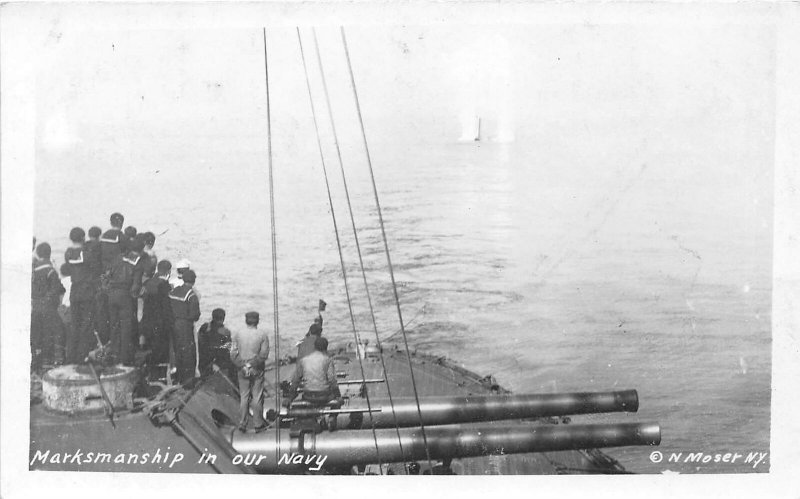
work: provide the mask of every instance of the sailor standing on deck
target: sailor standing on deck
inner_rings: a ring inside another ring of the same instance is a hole
[[[62,296],[66,291],[61,282],[57,272],[53,267],[50,261],[51,251],[50,245],[46,242],[38,245],[35,252],[36,261],[33,265],[31,303],[31,340],[32,368],[37,369],[44,364],[50,364],[58,359],[54,359],[55,351],[56,335],[62,331],[63,324],[57,311]]]
[[[260,432],[266,429],[266,423],[263,416],[264,365],[269,355],[269,342],[267,333],[258,330],[259,316],[258,312],[248,312],[245,316],[247,329],[234,331],[231,336],[231,360],[238,369],[238,380],[240,396],[240,411],[241,415],[239,431],[246,432],[249,418],[249,408],[253,409],[254,423],[254,431]]]
[[[113,213],[110,217],[110,223],[112,228],[103,233],[99,240],[101,244],[101,255],[104,271],[108,271],[114,263],[115,257],[124,253],[128,248],[129,241],[121,229],[124,222],[124,216],[119,213]]]
[[[190,263],[188,259],[183,258],[179,259],[174,267],[175,271],[175,274],[171,276],[169,282],[172,287],[176,288],[183,285],[183,275],[185,271],[190,270]]]
[[[84,248],[85,231],[81,228],[76,227],[71,230],[69,235],[72,245],[65,251],[65,262],[62,268],[62,274],[69,276],[71,280],[70,295],[70,303],[71,325],[66,344],[66,362],[73,364],[81,363],[86,357],[96,343],[92,329],[96,289],[98,282],[92,274],[90,263],[90,257]]]
[[[134,359],[134,350],[133,321],[135,320],[133,306],[134,300],[140,295],[142,284],[143,265],[140,252],[144,249],[140,241],[133,241],[129,250],[124,254],[117,255],[108,273],[108,305],[110,325],[110,337],[111,351],[116,357],[118,361],[126,365],[133,365]]]
[[[83,251],[85,263],[87,264],[94,291],[92,310],[93,321],[91,326],[99,335],[103,342],[108,341],[108,334],[107,297],[104,290],[101,287],[101,277],[103,274],[103,269],[100,238],[102,234],[102,230],[96,226],[92,226],[88,232],[88,239],[84,244]]]
[[[144,275],[145,279],[148,279],[154,275],[157,269],[158,258],[153,249],[157,237],[151,232],[146,232],[142,234],[145,245],[144,249],[145,265],[145,271]]]
[[[171,301],[169,296],[171,289],[168,282],[172,264],[167,260],[158,261],[156,275],[146,280],[143,286],[144,290],[143,296],[142,319],[140,325],[140,333],[144,336],[146,344],[151,351],[148,361],[151,377],[156,378],[161,377],[158,366],[169,362],[170,352],[170,342],[173,335],[174,319]]]
[[[124,215],[115,212],[110,217],[111,228],[103,233],[99,238],[100,254],[102,269],[100,288],[97,298],[96,321],[96,328],[103,342],[108,342],[110,338],[111,322],[110,315],[108,274],[116,258],[127,250],[128,242],[122,230]]]
[[[171,302],[174,319],[173,339],[172,343],[174,348],[178,382],[182,384],[194,377],[196,368],[196,346],[194,332],[194,324],[200,317],[199,299],[192,289],[196,279],[196,273],[191,270],[185,270],[183,274],[183,284],[170,291],[169,297]]]
[[[88,240],[83,244],[85,258],[89,266],[92,277],[98,280],[103,270],[102,265],[101,246],[100,239],[102,232],[100,228],[95,225],[88,230]]]

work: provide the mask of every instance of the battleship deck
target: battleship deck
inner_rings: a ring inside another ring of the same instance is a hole
[[[604,473],[626,473],[615,460],[595,449],[578,451],[566,451],[505,455],[496,455],[474,458],[454,459],[450,468],[457,474],[497,474],[504,475],[527,474]],[[491,376],[484,377],[461,367],[446,358],[412,351],[411,360],[418,397],[470,395],[490,395],[494,393],[510,393],[495,382]],[[393,346],[384,350],[387,383],[370,383],[366,384],[370,399],[387,399],[391,389],[391,396],[399,398],[414,397],[414,389],[405,351]],[[336,369],[341,381],[366,379],[374,380],[383,378],[380,358],[376,356],[363,359],[361,364],[353,351],[339,351],[335,357]],[[349,397],[349,405],[363,407],[367,405],[366,399],[360,391],[362,384],[340,384],[343,396]],[[294,370],[294,363],[281,367],[280,380],[289,380]],[[565,419],[547,418],[538,420],[530,424],[564,424]],[[266,379],[274,384],[274,370],[267,370]],[[391,471],[395,473],[405,472],[398,466],[390,466]],[[427,468],[426,462],[419,462],[423,469]]]
[[[230,473],[253,472],[248,467],[232,464],[231,458],[236,451],[230,445],[238,416],[238,398],[235,385],[219,373],[201,382],[182,388],[162,389],[152,397],[135,399],[134,409],[116,412],[113,423],[103,414],[70,415],[54,414],[43,407],[40,388],[32,386],[30,468],[43,470],[177,472],[191,473],[204,472]],[[597,449],[588,449],[454,459],[448,469],[457,474],[504,474],[626,473],[618,463]],[[484,378],[443,358],[412,352],[411,361],[419,397],[486,395],[508,392],[496,384],[491,377]],[[348,397],[348,405],[364,407],[367,403],[362,391],[361,379],[383,379],[380,357],[369,357],[360,364],[355,352],[342,350],[335,355],[336,369],[342,380],[357,383],[341,383],[343,395]],[[387,349],[383,354],[392,397],[405,398],[415,396],[405,351]],[[367,390],[371,399],[387,399],[387,383],[369,383]],[[405,473],[406,469],[401,463],[381,467],[367,465],[366,473]],[[210,466],[201,460],[202,449],[212,449],[221,455],[219,460]],[[294,372],[294,362],[281,362],[280,380],[289,380]],[[566,424],[565,419],[545,418],[527,422],[532,425]],[[149,409],[158,405],[161,395],[169,395],[161,401],[167,404],[155,416]],[[274,383],[274,365],[267,368],[266,379]],[[163,461],[154,462],[155,452],[171,456]],[[274,391],[270,390],[265,409],[271,409]],[[418,462],[423,473],[430,469],[424,460]],[[176,419],[170,416],[170,407],[178,410]],[[131,456],[140,456],[141,460],[131,463]],[[76,453],[81,453],[82,462],[76,462]],[[102,454],[108,454],[108,460],[97,459]],[[175,462],[178,453],[183,458]],[[441,466],[437,471],[449,471]]]

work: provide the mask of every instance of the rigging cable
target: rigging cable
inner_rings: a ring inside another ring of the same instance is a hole
[[[391,260],[377,188],[366,136],[360,105],[344,28],[340,25],[340,31],[348,66],[352,89],[353,93],[370,175],[375,202],[389,271],[402,335],[404,343],[417,410],[422,435],[428,464],[433,474],[433,467],[419,401],[419,397],[414,375],[412,362],[403,320],[398,293]]]
[[[315,29],[312,30],[319,69],[327,107],[338,160],[339,164],[355,243],[361,272],[376,340],[376,346],[378,350],[390,405],[397,435],[400,454],[404,455],[401,437],[390,386],[390,382],[388,377],[372,301],[368,283],[352,206],[340,148],[332,111],[327,85]],[[372,423],[372,416],[370,412],[369,416]]]
[[[267,124],[268,168],[269,176],[270,219],[271,237],[272,269],[273,292],[275,368],[275,410],[276,418],[275,422],[276,462],[278,462],[280,451],[280,403],[278,391],[280,384],[279,329],[278,290],[276,242],[275,206],[274,197],[273,168],[270,101],[269,88],[269,76],[267,50],[266,28],[263,28],[264,56]],[[247,394],[240,394],[241,397]]]
[[[323,170],[328,198],[331,210],[337,245],[343,277],[348,307],[356,345],[356,355],[358,359],[362,380],[366,379],[363,362],[359,353],[360,340],[356,327],[355,321],[347,279],[346,268],[333,204],[327,172],[327,168],[325,164],[315,109],[313,101],[308,73],[299,27],[296,27],[300,49],[312,113]],[[383,474],[377,435],[372,414],[372,408],[368,392],[365,388],[364,392],[366,397],[368,412],[372,426],[372,431],[380,473]],[[318,45],[317,48],[317,57],[320,62],[320,69],[322,68]],[[316,44],[316,33],[314,32],[315,46]]]

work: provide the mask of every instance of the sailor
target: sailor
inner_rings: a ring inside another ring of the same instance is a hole
[[[69,276],[71,281],[70,292],[70,303],[71,325],[66,344],[66,362],[74,364],[83,362],[96,343],[92,329],[96,288],[99,283],[92,275],[88,256],[84,247],[85,231],[79,227],[75,227],[70,232],[69,237],[72,245],[65,252],[65,262],[62,268],[62,274]]]
[[[110,223],[112,228],[103,233],[99,240],[101,244],[101,255],[104,271],[109,270],[114,263],[116,255],[120,255],[127,251],[128,240],[122,230],[122,226],[124,222],[124,218],[122,214],[118,213],[113,213],[110,217]]]
[[[173,337],[172,342],[175,354],[178,381],[182,384],[193,378],[195,374],[196,364],[196,346],[194,334],[194,324],[200,317],[199,300],[192,288],[196,280],[196,273],[191,270],[185,270],[183,274],[183,284],[175,288],[170,292],[169,296],[174,317]]]
[[[63,323],[58,313],[58,308],[63,295],[66,291],[61,282],[57,272],[50,261],[51,253],[50,245],[45,242],[38,245],[35,253],[36,259],[32,274],[31,303],[31,343],[32,367],[37,370],[44,364],[50,364],[58,361],[55,357],[56,336],[63,331]]]
[[[322,329],[323,319],[320,315],[314,319],[314,323],[310,327],[305,337],[297,346],[297,360],[299,360],[315,351],[315,341],[322,336],[323,327]]]
[[[140,241],[133,241],[130,245],[130,249],[124,254],[117,255],[108,273],[108,305],[110,325],[110,341],[112,354],[121,362],[126,365],[133,365],[134,359],[134,348],[133,321],[135,320],[133,308],[134,300],[141,294],[143,266],[140,252],[144,249]]]
[[[128,241],[132,241],[137,236],[138,232],[136,227],[132,226],[129,226],[125,228],[123,232],[125,236]]]
[[[237,371],[230,358],[231,338],[231,333],[224,325],[226,313],[224,309],[217,308],[212,311],[212,320],[202,325],[198,332],[198,349],[199,355],[198,368],[201,376],[208,376],[220,370],[235,384],[238,379]]]
[[[182,258],[177,261],[175,268],[175,274],[171,277],[170,282],[173,288],[177,288],[183,284],[182,276],[185,271],[190,270],[190,262],[187,258]]]
[[[167,260],[163,260],[157,263],[156,275],[146,280],[143,286],[143,295],[142,318],[140,325],[140,332],[144,339],[145,345],[151,350],[148,362],[151,366],[150,370],[156,379],[161,377],[158,372],[158,366],[169,362],[170,341],[174,324],[174,319],[170,297],[170,286],[168,282],[171,270],[171,263]]]
[[[240,432],[246,432],[249,418],[249,409],[252,409],[254,418],[254,430],[259,433],[267,428],[263,415],[264,365],[269,355],[269,342],[267,334],[258,329],[259,317],[258,312],[249,312],[245,315],[246,329],[234,331],[231,336],[231,360],[238,370],[238,379],[240,398],[240,409],[241,417],[239,427]]]
[[[84,245],[84,258],[88,265],[94,288],[93,321],[92,327],[97,331],[101,339],[104,343],[108,341],[109,331],[108,306],[106,290],[101,288],[101,277],[103,274],[103,267],[100,238],[103,231],[98,227],[93,225],[88,232],[88,239]]]
[[[317,338],[318,338],[322,335],[323,327],[323,321],[322,312],[325,311],[327,304],[324,300],[320,299],[318,305],[318,315],[310,327],[304,339],[297,343],[297,360],[298,360],[315,351],[314,344]]]
[[[299,388],[303,387],[303,400],[319,406],[329,405],[334,401],[338,402],[341,397],[336,376],[335,366],[333,360],[327,353],[328,341],[325,337],[318,337],[314,342],[315,351],[297,361],[295,371],[292,380],[288,399],[290,403],[297,395]]]
[[[133,226],[129,226],[125,229],[124,233],[128,240],[128,245],[133,245],[135,241],[136,246],[142,248],[138,253],[141,258],[142,278],[141,285],[148,278],[152,276],[155,270],[155,266],[151,269],[149,265],[150,261],[145,251],[147,241],[145,235],[137,233],[137,229]],[[132,299],[132,334],[137,346],[143,347],[143,338],[140,333],[139,328],[139,324],[143,302],[141,295]]]
[[[92,226],[88,232],[88,240],[83,244],[85,259],[86,259],[90,269],[91,275],[98,280],[103,270],[102,266],[101,247],[100,239],[102,231],[98,226]]]
[[[153,249],[156,239],[155,235],[151,232],[146,232],[142,234],[145,244],[144,249],[145,265],[144,278],[148,279],[153,276],[156,271],[156,268],[158,260],[156,255]]]

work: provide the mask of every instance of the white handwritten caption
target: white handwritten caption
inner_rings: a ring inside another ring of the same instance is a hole
[[[716,463],[732,464],[736,463],[751,464],[754,468],[766,462],[769,452],[764,452],[757,451],[744,453],[735,452],[719,453],[695,452],[674,452],[668,453],[666,463],[699,463],[703,464]],[[665,454],[659,451],[653,451],[650,455],[651,462],[656,463],[664,462]]]
[[[72,453],[66,453],[36,450],[29,463],[30,467],[36,464],[81,465],[112,464],[139,465],[157,464],[171,468],[183,461],[185,457],[183,453],[171,453],[169,446],[166,451],[159,449],[151,453],[112,453],[92,451],[87,453],[80,449]],[[289,453],[283,453],[278,462],[278,466],[304,466],[310,471],[318,471],[322,468],[328,457],[327,455]],[[248,453],[246,454],[235,454],[230,461],[235,465],[258,466],[265,460],[269,460],[268,455]],[[198,464],[215,464],[218,456],[212,453],[208,453],[206,449],[197,461]]]

